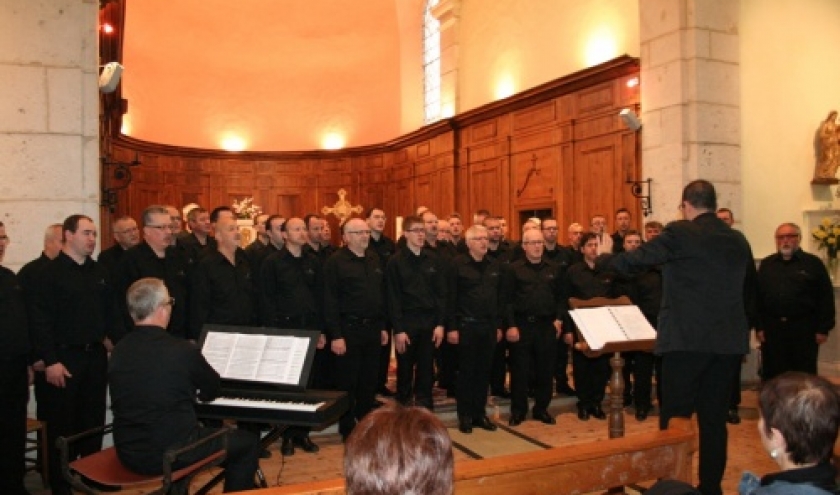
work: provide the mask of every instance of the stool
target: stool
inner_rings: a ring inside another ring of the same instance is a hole
[[[25,463],[26,461],[26,471],[36,471],[40,473],[44,487],[49,489],[49,445],[46,432],[46,423],[32,418],[27,418],[26,430],[27,432]],[[36,432],[35,439],[29,438],[29,434]],[[34,455],[29,454],[34,451]]]
[[[124,466],[118,458],[115,447],[110,447],[95,453],[69,462],[68,455],[70,444],[93,435],[111,433],[113,425],[106,425],[67,438],[59,437],[57,444],[61,455],[62,473],[67,482],[75,489],[89,495],[96,495],[97,491],[85,482],[90,481],[109,487],[120,489],[143,484],[156,483],[160,487],[148,494],[169,494],[177,481],[182,481],[187,484],[192,477],[202,470],[217,466],[225,460],[227,445],[227,429],[222,429],[189,445],[177,450],[168,451],[163,457],[163,475],[144,475],[133,472]],[[190,451],[216,438],[223,438],[222,448],[184,468],[173,470],[172,466],[179,456]]]

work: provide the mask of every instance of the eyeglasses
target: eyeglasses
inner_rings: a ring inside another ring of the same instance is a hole
[[[481,237],[476,237],[466,239],[469,241],[488,241],[489,238],[486,236],[479,236]]]
[[[349,234],[364,235],[369,235],[371,234],[371,230],[361,230],[357,231],[348,231],[345,233]]]
[[[774,237],[778,240],[792,239],[796,239],[800,237],[800,234],[778,234]]]
[[[421,233],[425,233],[425,229],[421,228],[413,228],[406,231],[407,232],[417,234]]]
[[[553,231],[558,231],[558,227],[543,227],[542,230]]]
[[[168,224],[164,225],[146,225],[145,227],[157,229],[161,231],[172,230],[172,226]]]
[[[522,245],[543,245],[544,243],[544,241],[523,241]]]
[[[175,304],[175,299],[174,297],[170,297],[167,301],[165,301],[160,305],[167,306],[174,306]]]

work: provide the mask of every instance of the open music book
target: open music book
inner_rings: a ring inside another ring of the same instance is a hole
[[[220,331],[207,331],[203,338],[202,353],[207,361],[222,377],[227,379],[256,381],[280,384],[297,385],[302,382],[312,339],[291,335],[275,335],[240,333]]]
[[[656,339],[656,331],[650,324],[636,305],[620,305],[618,306],[605,306],[570,310],[569,313],[586,341],[590,349],[597,350],[603,349],[606,344],[614,342],[619,342]]]

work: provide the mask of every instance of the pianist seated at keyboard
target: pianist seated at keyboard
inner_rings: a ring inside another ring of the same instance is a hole
[[[114,441],[120,461],[129,469],[142,474],[161,474],[164,451],[187,445],[218,430],[201,427],[194,410],[196,394],[202,400],[212,400],[217,395],[220,385],[220,376],[207,362],[197,347],[185,340],[171,336],[165,330],[174,304],[184,303],[172,299],[162,281],[155,278],[143,278],[132,284],[127,293],[128,308],[136,327],[114,348],[109,365],[108,379],[114,418]],[[225,461],[225,492],[253,489],[260,451],[256,434],[242,430],[232,430],[229,435],[227,457]],[[220,438],[216,443],[210,442],[176,465],[176,469],[190,464],[218,450],[221,444]]]

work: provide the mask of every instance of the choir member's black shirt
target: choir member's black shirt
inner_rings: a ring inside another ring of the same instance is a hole
[[[129,333],[121,343],[116,346],[110,358],[108,376],[111,403],[114,416],[114,440],[120,454],[134,459],[143,458],[159,462],[164,452],[173,445],[182,444],[199,424],[195,412],[195,397],[205,401],[214,399],[219,392],[220,376],[207,362],[197,347],[188,342],[173,336],[160,327],[140,325]]]
[[[646,318],[655,329],[662,300],[662,279],[661,268],[658,266],[653,266],[642,272],[629,276],[618,275],[616,279],[616,295],[627,295],[633,303],[639,308]]]
[[[481,261],[476,261],[470,254],[457,256],[452,262],[449,277],[449,285],[447,311],[448,329],[457,330],[463,318],[468,318],[492,323],[498,328],[502,328],[501,313],[500,309],[502,304],[501,291],[503,265],[485,256]]]
[[[785,260],[777,253],[764,258],[759,266],[757,277],[758,285],[758,296],[759,330],[764,330],[772,320],[778,321],[779,317],[785,317],[799,325],[810,328],[814,332],[826,334],[834,327],[835,319],[834,292],[829,276],[821,260],[812,254],[797,250],[789,260]]]
[[[37,273],[47,265],[52,260],[43,253],[40,256],[26,264],[18,271],[17,276],[19,282],[23,288],[28,298],[30,293],[34,293],[36,280],[37,280]]]
[[[216,240],[211,236],[207,236],[205,244],[202,245],[194,233],[189,233],[187,236],[177,239],[176,246],[186,258],[190,264],[197,263],[205,254],[217,251],[218,247]]]
[[[0,316],[3,322],[0,332],[0,357],[16,357],[30,353],[30,344],[25,295],[24,290],[14,273],[5,267],[0,267]]]
[[[171,334],[176,336],[195,339],[197,335],[188,335],[187,321],[188,309],[188,262],[180,250],[173,246],[167,247],[163,258],[159,258],[145,240],[126,251],[118,269],[117,285],[119,292],[119,302],[127,329],[133,327],[125,301],[125,296],[130,285],[141,278],[154,277],[163,280],[171,297],[175,297],[176,303],[173,307],[168,329]]]
[[[568,270],[563,280],[561,302],[568,309],[568,298],[575,298],[585,300],[597,297],[605,297],[610,298],[616,296],[614,284],[615,278],[615,273],[611,271],[597,271],[591,267],[584,261],[572,265]],[[569,333],[574,331],[573,323],[567,312],[564,312],[564,320],[563,325],[564,333]]]
[[[406,328],[405,314],[426,313],[432,317],[436,326],[444,325],[446,316],[446,296],[447,286],[444,263],[433,251],[424,247],[417,255],[407,246],[391,258],[386,269],[386,281],[389,316],[396,333],[404,332]]]
[[[507,327],[516,326],[516,316],[534,317],[562,319],[565,306],[561,302],[562,283],[564,272],[559,266],[549,261],[541,260],[535,264],[524,258],[511,264],[504,277],[504,288],[507,302],[505,314]]]
[[[328,259],[324,266],[325,288],[325,301],[324,305],[325,323],[330,337],[334,339],[342,338],[341,331],[342,318],[358,318],[376,320],[384,326],[385,310],[383,293],[384,287],[384,274],[377,256],[369,249],[364,256],[358,256],[345,246]]]
[[[97,262],[103,265],[106,269],[111,277],[112,283],[116,282],[115,276],[116,276],[120,262],[126,250],[118,243],[103,251],[99,255]]]
[[[220,251],[205,254],[194,268],[190,277],[189,320],[189,336],[194,339],[200,336],[204,324],[253,325],[257,323],[255,299],[257,294],[251,268],[242,249],[236,248],[233,265]]]
[[[379,240],[376,240],[372,235],[370,238],[368,249],[374,251],[379,258],[381,266],[384,270],[390,258],[394,255],[397,250],[396,245],[393,240],[383,234],[381,234]]]
[[[323,327],[322,309],[323,297],[323,271],[321,263],[313,253],[302,252],[300,257],[296,257],[285,247],[267,256],[260,270],[261,321],[264,326],[284,328],[283,318],[305,319],[307,328],[321,330]]]
[[[123,328],[116,311],[115,291],[109,284],[107,271],[88,256],[81,265],[62,251],[37,274],[34,293],[30,307],[30,326],[36,359],[43,359],[47,367],[58,362],[58,350],[64,347],[78,347],[101,343],[107,335],[115,343],[122,337]]]

